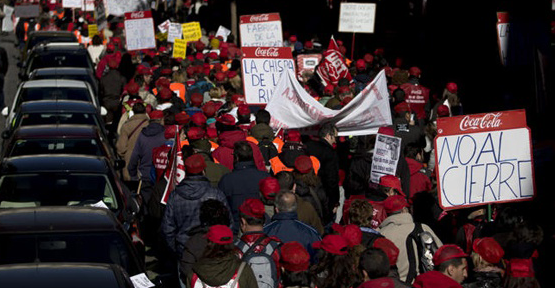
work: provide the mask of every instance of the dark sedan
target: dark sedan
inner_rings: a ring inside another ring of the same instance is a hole
[[[97,96],[98,94],[98,83],[96,79],[91,70],[86,68],[68,67],[56,67],[52,68],[42,68],[34,70],[29,76],[29,80],[54,79],[58,79],[77,80],[84,81],[90,84],[94,91]]]

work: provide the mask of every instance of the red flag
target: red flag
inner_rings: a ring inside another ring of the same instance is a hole
[[[339,47],[336,42],[333,35],[332,35],[328,46],[328,50],[331,50],[340,51],[339,48]]]
[[[185,174],[184,163],[182,156],[181,148],[180,131],[178,126],[175,141],[169,157],[169,165],[170,169],[166,169],[165,178],[167,182],[162,198],[161,203],[165,205],[166,204],[170,194],[181,181],[185,178]]]

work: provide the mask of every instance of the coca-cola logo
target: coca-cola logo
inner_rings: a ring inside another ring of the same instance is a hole
[[[132,12],[131,14],[131,18],[143,18],[145,17],[144,12],[145,11],[135,11],[137,12]]]
[[[262,14],[258,15],[252,15],[250,18],[250,22],[259,22],[268,21],[269,19],[269,14]]]
[[[501,126],[502,124],[500,117],[502,113],[489,113],[481,117],[477,117],[473,118],[469,115],[465,116],[460,123],[460,129],[461,131],[481,129],[486,129],[497,128]]]
[[[279,56],[279,52],[278,48],[262,48],[258,47],[255,51],[255,56],[258,57],[277,57]]]

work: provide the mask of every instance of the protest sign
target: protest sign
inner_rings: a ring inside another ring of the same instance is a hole
[[[530,130],[526,125],[526,116],[524,110],[507,111],[443,118],[437,119],[438,134],[434,144],[436,161],[438,192],[441,207],[445,210],[484,205],[484,204],[531,200],[535,193],[534,170]]]
[[[215,35],[215,37],[217,37],[221,36],[224,42],[228,41],[227,40],[227,38],[231,33],[231,31],[223,26],[220,25]]]
[[[243,47],[242,70],[246,103],[253,105],[267,104],[272,97],[273,92],[278,83],[279,78],[284,70],[289,70],[295,73],[295,66],[292,54],[291,49],[287,47]]]
[[[139,11],[133,12],[125,13],[125,20],[126,38],[127,50],[156,49],[156,45],[154,29],[154,23],[152,18],[151,11]]]
[[[39,1],[30,1],[28,2],[16,2],[15,7],[15,17],[24,18],[29,18],[38,17],[40,12]]]
[[[169,27],[171,22],[170,21],[169,19],[165,21],[159,25],[158,24],[158,28],[161,33],[165,33],[168,32]]]
[[[187,42],[183,39],[175,39],[174,45],[173,48],[173,53],[172,57],[175,58],[180,58],[184,59],[186,58],[186,54]]]
[[[83,0],[62,0],[62,7],[65,8],[82,8]]]
[[[323,53],[323,58],[321,62],[316,70],[316,72],[322,81],[322,84],[325,86],[330,84],[336,86],[341,78],[345,78],[352,81],[352,77],[349,71],[348,67],[343,59],[343,57],[339,51],[333,49],[329,49]]]
[[[379,127],[392,124],[386,78],[383,70],[348,104],[340,110],[332,110],[323,106],[307,93],[295,78],[295,74],[287,68],[280,79],[271,99],[265,109],[272,114],[270,126],[275,129],[297,129],[314,126],[327,122],[334,122],[338,128],[340,136],[354,136],[376,134]]]
[[[344,2],[340,4],[339,26],[338,31],[341,32],[364,33],[374,33],[374,29],[376,10],[376,3],[348,3]]]
[[[240,17],[240,29],[241,43],[242,47],[283,47],[283,42],[282,27],[279,13],[267,13],[269,14],[246,15]]]
[[[12,19],[12,16],[14,12],[14,8],[10,6],[6,5],[4,5],[3,11],[5,15],[5,16],[2,20],[2,31],[5,32],[10,32],[14,30],[14,23]]]
[[[315,68],[321,60],[323,55],[319,54],[302,54],[297,56],[297,60],[298,74],[299,76],[303,75],[301,74],[306,71],[313,72]]]
[[[95,8],[95,13],[98,31],[101,31],[107,27],[106,10],[104,5],[104,1],[98,1],[98,2]]]
[[[200,24],[199,22],[191,22],[183,24],[182,25],[182,31],[183,39],[187,42],[191,42],[199,40],[202,36]]]
[[[95,24],[90,24],[89,26],[88,24],[88,29],[89,37],[93,37],[93,36],[98,34],[98,26]]]
[[[399,159],[401,146],[401,138],[382,134],[377,134],[374,150],[374,153],[372,158],[371,175],[370,180],[374,183],[378,184],[381,177],[387,175],[395,175],[396,173],[397,164]]]
[[[80,7],[82,10],[83,11],[95,11],[95,0],[82,0],[82,6]],[[100,0],[99,2],[101,2]]]
[[[173,43],[175,39],[182,39],[182,25],[179,23],[172,23],[169,25],[168,32],[168,36],[167,41],[171,43]]]
[[[498,12],[497,15],[498,20],[497,25],[498,46],[499,50],[499,54],[501,59],[501,64],[506,65],[507,63],[507,55],[509,36],[509,30],[510,26],[509,21],[509,17],[507,12]]]
[[[106,4],[107,10],[109,15],[119,16],[123,16],[125,13],[130,12],[142,10],[149,9],[148,0],[106,0]]]

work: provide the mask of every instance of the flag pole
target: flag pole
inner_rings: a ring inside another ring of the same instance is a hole
[[[354,61],[355,57],[354,59],[354,55],[355,39],[355,32],[353,32],[352,39],[351,55],[352,60]]]

